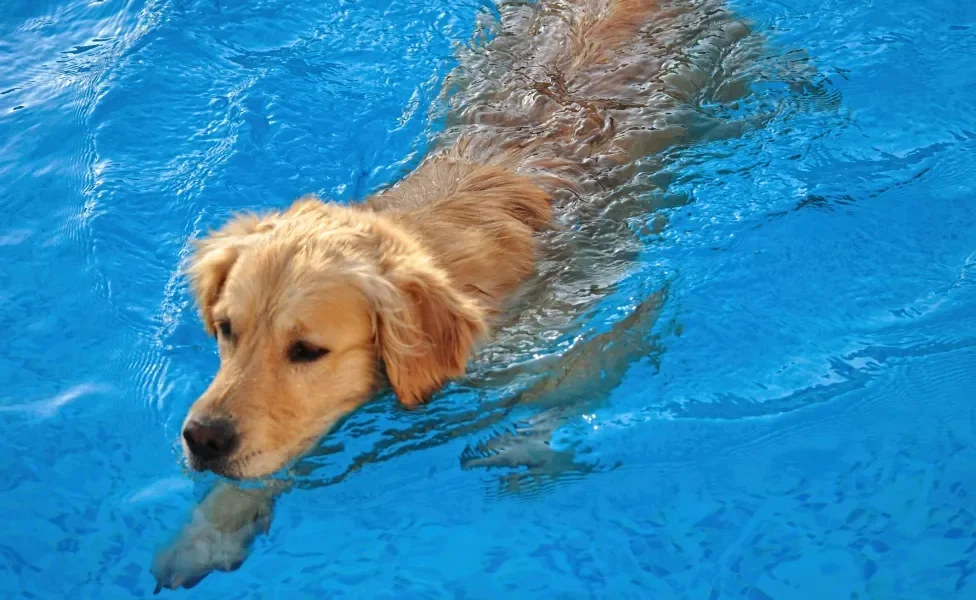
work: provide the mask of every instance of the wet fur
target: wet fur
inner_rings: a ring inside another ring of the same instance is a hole
[[[205,328],[218,337],[222,366],[209,388],[194,404],[187,418],[231,418],[241,435],[240,449],[220,463],[201,464],[187,451],[191,464],[237,479],[268,475],[308,450],[336,421],[368,400],[386,380],[403,406],[415,409],[447,382],[464,374],[470,357],[510,299],[536,269],[538,235],[552,224],[554,194],[584,185],[587,161],[577,161],[560,150],[589,140],[593,119],[588,110],[578,110],[576,127],[568,128],[565,117],[554,119],[565,107],[543,100],[533,119],[553,127],[527,139],[513,135],[512,128],[485,127],[474,116],[449,148],[431,157],[397,186],[359,204],[347,206],[307,197],[282,212],[240,216],[199,242],[188,273]],[[657,9],[652,0],[581,0],[575,2],[565,47],[548,61],[568,82],[594,70],[621,51]],[[299,340],[330,350],[325,357],[311,364],[289,364],[286,349]],[[219,322],[231,323],[232,336],[219,333]],[[619,147],[610,154],[626,155]]]

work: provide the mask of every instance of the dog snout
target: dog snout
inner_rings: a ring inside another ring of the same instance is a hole
[[[192,420],[185,425],[183,431],[183,437],[189,449],[193,455],[203,460],[210,461],[226,458],[235,451],[239,443],[239,435],[235,426],[229,419],[221,418],[216,419]]]

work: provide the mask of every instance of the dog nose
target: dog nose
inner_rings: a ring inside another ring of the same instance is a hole
[[[196,456],[205,460],[213,460],[223,458],[229,455],[236,449],[239,439],[236,429],[232,422],[227,419],[211,419],[202,421],[192,420],[186,424],[183,430],[183,436],[191,452]]]

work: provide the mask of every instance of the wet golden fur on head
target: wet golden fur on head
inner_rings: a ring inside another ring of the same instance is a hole
[[[220,464],[197,464],[238,478],[271,472],[303,452],[339,418],[367,400],[380,381],[376,366],[383,364],[391,386],[403,405],[413,407],[423,402],[447,380],[463,374],[470,353],[486,328],[483,309],[475,300],[459,292],[426,251],[390,219],[371,212],[305,198],[286,212],[262,216],[240,216],[199,243],[189,273],[205,328],[218,338],[222,366],[210,387],[194,405],[187,419],[226,418],[236,424],[242,447]],[[328,351],[316,360],[295,362],[288,354],[297,342]]]

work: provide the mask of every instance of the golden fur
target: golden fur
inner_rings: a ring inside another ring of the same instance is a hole
[[[191,465],[238,479],[268,475],[307,451],[339,419],[368,400],[386,379],[402,405],[413,408],[425,402],[445,383],[464,374],[469,358],[513,295],[535,271],[537,235],[551,224],[555,197],[584,188],[601,165],[622,163],[649,148],[639,128],[617,132],[613,112],[634,108],[619,100],[606,100],[603,95],[622,91],[636,76],[632,65],[639,32],[658,11],[655,0],[578,0],[565,2],[564,43],[552,48],[538,47],[539,59],[554,74],[552,87],[532,87],[525,79],[512,79],[456,112],[458,132],[450,147],[430,158],[396,186],[357,205],[346,206],[306,197],[280,213],[240,216],[199,242],[188,272],[206,330],[217,336],[222,366],[209,387],[190,409],[186,423],[219,418],[233,422],[240,440],[231,454],[218,461],[200,460],[183,444]],[[320,358],[296,362],[289,357],[296,343],[326,352]],[[609,63],[621,68],[611,77]]]
[[[499,168],[449,163],[430,171],[427,185],[444,195],[423,203],[414,195],[401,201],[349,207],[305,197],[286,211],[262,216],[241,216],[200,242],[189,272],[206,330],[217,336],[222,366],[209,388],[196,402],[186,420],[218,417],[232,419],[240,435],[241,447],[229,461],[209,467],[231,477],[254,477],[271,473],[309,448],[334,422],[369,399],[382,380],[376,366],[382,362],[391,387],[402,404],[412,408],[424,402],[448,380],[462,375],[478,340],[487,333],[489,318],[534,270],[534,233],[550,220],[549,196],[522,178]],[[320,360],[296,365],[288,360],[288,348],[298,341],[329,350]]]

